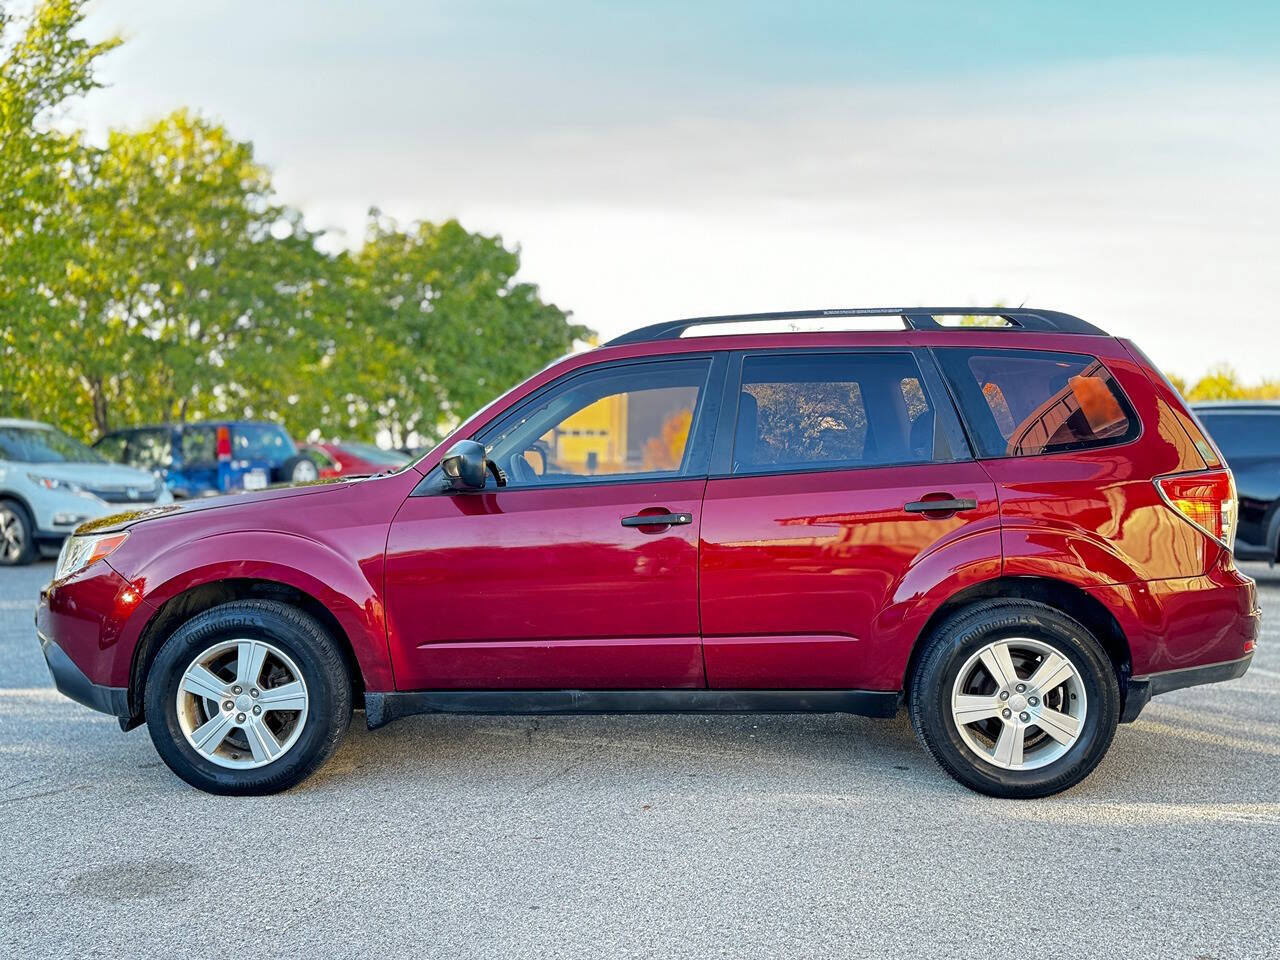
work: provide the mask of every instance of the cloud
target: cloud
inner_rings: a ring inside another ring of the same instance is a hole
[[[1169,369],[1195,375],[1213,360],[1230,360],[1248,377],[1280,375],[1280,332],[1262,306],[1280,300],[1275,223],[1280,219],[1280,126],[1270,122],[1280,105],[1280,74],[1229,70],[1209,62],[1156,60],[1076,67],[996,80],[796,89],[725,98],[642,123],[572,124],[460,137],[436,136],[429,128],[390,141],[332,139],[275,160],[282,190],[307,209],[313,223],[342,227],[358,239],[364,208],[373,200],[400,218],[460,216],[472,227],[501,233],[524,248],[526,273],[583,321],[606,333],[676,315],[833,305],[1022,302],[1076,312],[1122,335],[1132,335]]]
[[[630,19],[631,38],[598,18],[574,29],[534,13],[475,16],[404,5],[334,27],[335,8],[265,10],[253,29],[233,16],[239,5],[208,8],[198,24],[149,6],[132,8],[138,35],[108,62],[115,87],[89,98],[86,116],[91,125],[136,124],[186,102],[204,109],[256,144],[286,200],[303,208],[311,225],[333,228],[330,245],[359,242],[372,203],[403,220],[452,217],[522,245],[526,277],[603,334],[673,316],[836,305],[1029,303],[1074,312],[1141,343],[1166,368],[1191,376],[1224,359],[1249,377],[1280,376],[1280,330],[1266,310],[1280,298],[1276,225],[1280,218],[1280,74],[1270,57],[1189,56],[1097,59],[1096,31],[1076,23],[1073,60],[1050,55],[1044,29],[1027,41],[1041,54],[958,63],[954,45],[935,35],[927,69],[914,69],[899,41],[918,27],[849,20],[837,42],[806,46],[828,15],[812,12],[802,36],[777,37],[760,23],[699,63],[689,38]],[[719,36],[715,17],[699,27]]]

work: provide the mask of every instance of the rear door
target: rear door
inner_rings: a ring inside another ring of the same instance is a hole
[[[928,356],[904,350],[750,352],[735,358],[732,423],[723,420],[703,506],[701,576],[704,649],[710,688],[898,689],[902,658],[882,655],[880,616],[898,596],[909,570],[930,553],[981,530],[993,531],[984,541],[995,573],[999,570],[998,509],[993,483],[969,454],[954,413]]]

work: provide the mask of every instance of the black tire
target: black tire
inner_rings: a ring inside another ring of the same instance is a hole
[[[942,768],[956,780],[976,791],[1003,798],[1035,798],[1055,794],[1078,784],[1096,767],[1110,746],[1120,715],[1120,698],[1115,667],[1095,637],[1078,622],[1055,608],[1037,602],[1015,599],[991,599],[966,608],[944,621],[927,640],[912,677],[907,706],[917,737]],[[951,695],[957,676],[969,658],[991,642],[1012,636],[1033,638],[1054,648],[1076,667],[1087,698],[1087,709],[1076,741],[1057,759],[1035,769],[1007,769],[982,759],[961,738],[951,707]]]
[[[285,603],[268,600],[242,600],[215,606],[184,623],[162,645],[148,671],[145,690],[145,712],[151,739],[164,762],[187,783],[211,793],[234,795],[272,794],[297,785],[322,766],[334,752],[353,716],[351,685],[341,648],[322,626],[309,615]],[[218,765],[200,754],[187,740],[178,720],[177,695],[184,671],[200,653],[225,640],[262,639],[286,653],[295,662],[305,683],[309,700],[305,722],[294,744],[278,758],[257,769],[234,769]]]
[[[319,469],[315,462],[304,455],[298,455],[284,462],[279,469],[279,474],[283,483],[309,483],[319,479]]]
[[[38,556],[39,550],[35,540],[35,528],[30,514],[23,503],[13,499],[0,499],[0,516],[4,519],[6,527],[13,524],[12,535],[18,538],[18,546],[14,550],[14,544],[4,536],[4,531],[0,531],[0,566],[23,566],[31,564]]]

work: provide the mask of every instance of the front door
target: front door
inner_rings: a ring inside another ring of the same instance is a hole
[[[896,689],[902,672],[885,669],[895,658],[877,645],[893,626],[879,618],[905,592],[909,571],[952,543],[968,539],[965,551],[987,550],[993,577],[1000,566],[998,511],[994,485],[969,454],[948,400],[928,388],[937,372],[925,373],[910,350],[744,355],[731,460],[724,465],[729,475],[710,479],[703,503],[702,606],[706,669],[710,688]]]
[[[704,687],[697,591],[700,517],[708,451],[712,358],[701,357],[606,364],[556,380],[477,436],[508,481],[476,493],[445,493],[440,473],[428,477],[395,517],[388,542],[385,591],[393,668],[399,690],[636,689]]]

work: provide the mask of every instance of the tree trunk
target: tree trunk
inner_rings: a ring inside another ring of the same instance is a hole
[[[91,395],[95,425],[99,438],[109,430],[109,412],[102,381],[100,377],[91,377],[88,384]]]

